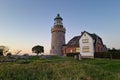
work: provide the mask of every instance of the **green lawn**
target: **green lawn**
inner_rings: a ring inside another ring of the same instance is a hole
[[[16,62],[8,62],[0,63],[0,80],[120,80],[120,60],[116,60],[100,59],[84,59],[80,61],[76,60],[72,58],[64,58],[55,56],[55,57],[50,58],[46,59],[41,59],[34,57],[27,60],[27,62],[23,62],[20,60],[19,60]]]

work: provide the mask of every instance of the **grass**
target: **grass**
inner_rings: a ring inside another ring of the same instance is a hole
[[[28,59],[29,63],[25,63],[23,64],[19,62],[19,60],[16,62],[8,62],[10,63],[5,62],[0,64],[0,80],[120,80],[120,60],[116,60],[100,59],[84,59],[80,61],[76,60],[72,58],[64,58],[56,56],[53,56],[53,57],[46,59],[41,59],[34,57]]]

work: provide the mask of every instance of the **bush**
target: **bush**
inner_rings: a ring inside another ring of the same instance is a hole
[[[67,53],[66,55],[69,57],[74,57],[76,55],[81,54],[79,53]]]
[[[10,57],[10,56],[13,54],[9,52],[9,54],[8,52],[6,56]]]
[[[94,55],[95,58],[107,58],[116,59],[120,59],[120,52],[96,52]]]
[[[106,52],[95,52],[94,55],[95,58],[108,58],[109,56],[110,55]]]
[[[109,56],[114,59],[120,59],[120,52],[109,52]]]

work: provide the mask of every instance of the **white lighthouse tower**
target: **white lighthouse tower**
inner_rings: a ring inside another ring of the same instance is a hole
[[[66,30],[63,25],[62,20],[63,20],[58,13],[57,15],[54,19],[54,25],[51,30],[52,37],[51,40],[51,47],[50,54],[53,55],[62,55],[62,47],[65,43],[65,34]]]

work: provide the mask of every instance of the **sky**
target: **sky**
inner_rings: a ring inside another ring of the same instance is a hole
[[[0,0],[0,45],[4,45],[9,47],[11,52],[15,53],[16,51],[21,50],[23,51],[20,53],[31,53],[32,55],[32,50],[31,52],[32,47],[36,45],[40,45],[44,46],[45,49],[45,53],[49,53],[49,52],[51,45],[51,27],[53,27],[54,23],[54,19],[59,12],[60,15],[63,19],[63,24],[66,29],[66,35],[65,33],[66,39],[66,43],[72,38],[75,36],[81,35],[82,30],[83,31],[87,31],[90,33],[95,33],[100,36],[103,40],[104,44],[109,48],[113,48],[120,49],[120,35],[119,37],[120,31],[120,0]]]

